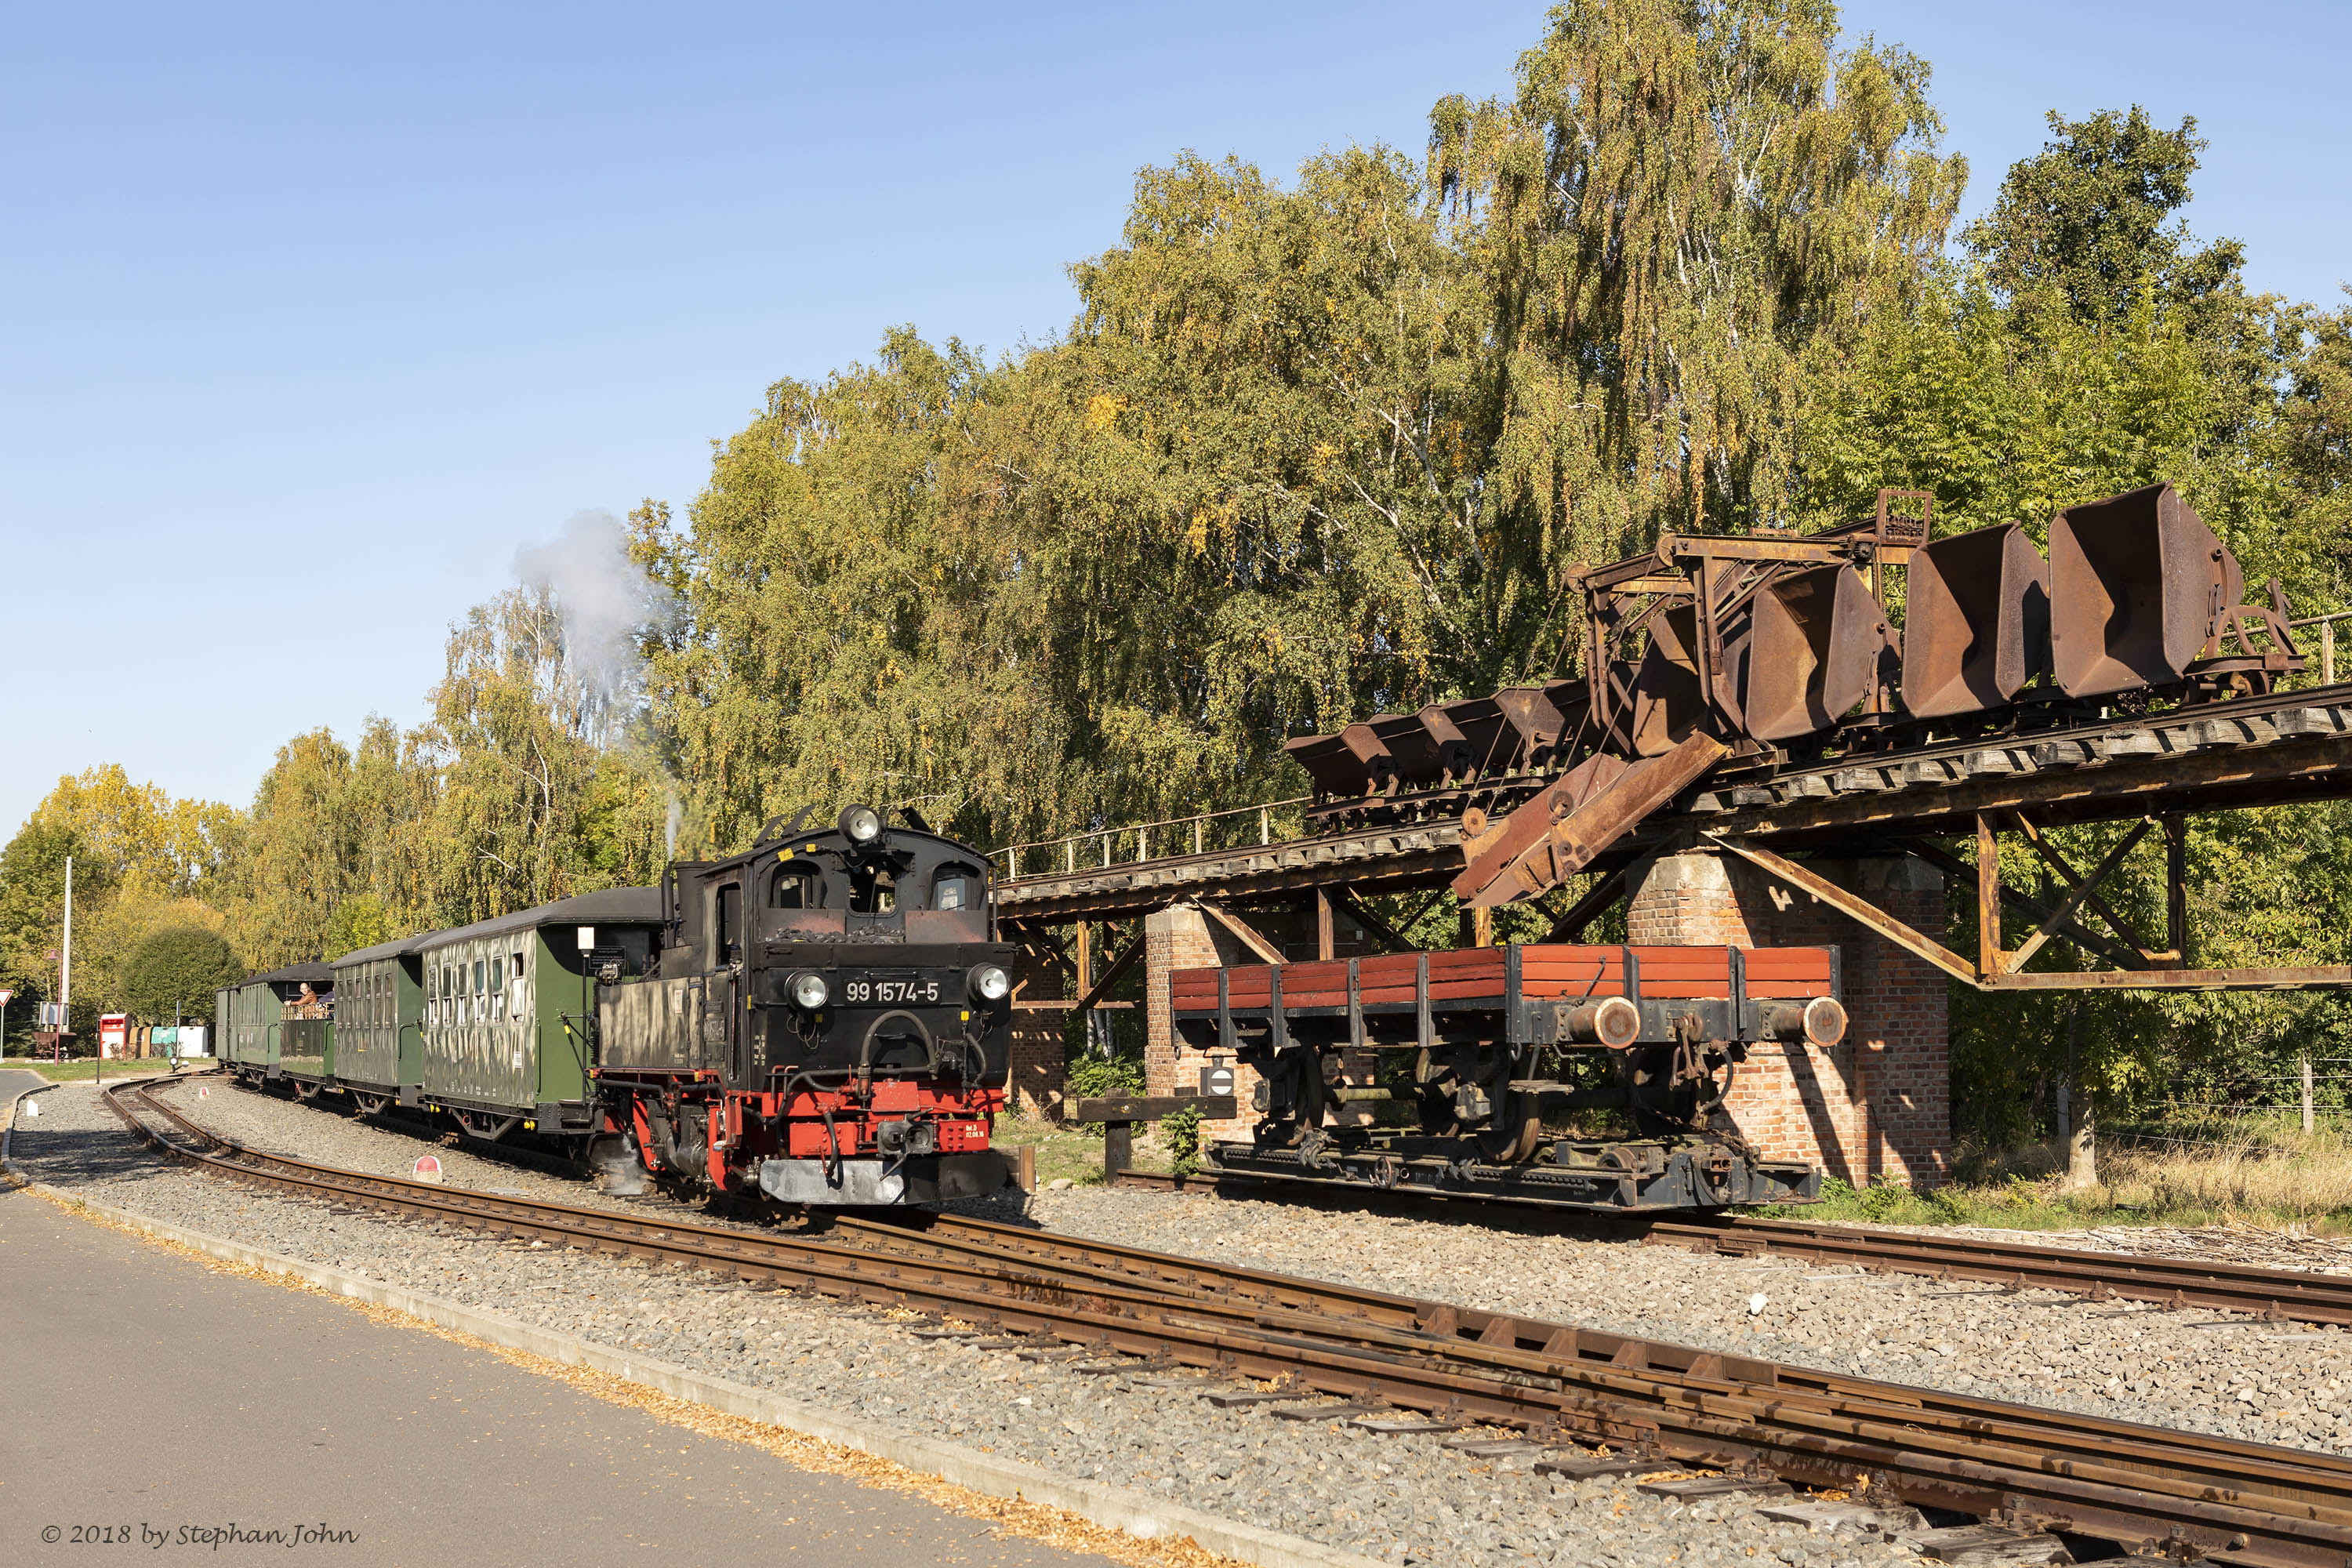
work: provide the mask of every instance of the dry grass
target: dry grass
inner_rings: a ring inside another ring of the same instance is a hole
[[[1835,1179],[1824,1183],[1822,1204],[1768,1211],[1794,1217],[2068,1231],[2090,1226],[2234,1226],[2324,1236],[2352,1235],[2352,1139],[2334,1131],[2305,1135],[2290,1123],[2198,1131],[2176,1142],[2103,1142],[2097,1154],[2095,1185],[2074,1190],[2064,1184],[2064,1150],[2047,1143],[1963,1152],[1953,1182],[1925,1194],[1891,1183],[1860,1192]]]
[[[2101,1194],[2107,1206],[2126,1206],[2161,1217],[2200,1214],[2227,1221],[2316,1226],[2330,1219],[2352,1218],[2352,1148],[2336,1134],[2271,1133],[2214,1146],[2126,1148],[2107,1154],[2100,1163]]]

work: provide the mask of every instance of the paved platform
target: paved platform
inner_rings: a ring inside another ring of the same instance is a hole
[[[67,1214],[30,1192],[0,1190],[0,1562],[27,1563],[137,1560],[481,1565],[619,1561],[650,1550],[664,1563],[947,1563],[1022,1568],[1106,1563],[1108,1559],[989,1534],[988,1522],[947,1512],[917,1499],[797,1468],[751,1447],[704,1437],[422,1331],[378,1323],[340,1303],[224,1273]],[[232,1524],[247,1531],[353,1532],[348,1541],[213,1546],[200,1532]],[[112,1527],[129,1544],[75,1544],[75,1530]]]

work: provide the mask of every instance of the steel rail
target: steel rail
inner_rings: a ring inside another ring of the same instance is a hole
[[[1537,1320],[1157,1253],[1118,1243],[1079,1242],[964,1216],[939,1215],[931,1226],[915,1230],[892,1222],[840,1221],[893,1249],[979,1257],[993,1254],[1051,1266],[1075,1279],[1147,1276],[1182,1281],[1189,1288],[1255,1298],[1266,1303],[1306,1301],[1317,1311],[1403,1327],[1417,1334],[1451,1339],[1462,1347],[1516,1349],[1541,1353],[1559,1351],[1563,1331],[1577,1335],[1580,1353],[1615,1358],[1628,1341]],[[1895,1388],[1908,1409],[1940,1413],[1982,1424],[1985,1431],[2012,1422],[2021,1406],[1713,1352],[1687,1351],[1678,1370],[1686,1372],[1711,1360],[1746,1380],[1767,1382],[1781,1395],[1801,1388],[1866,1401],[1882,1401]],[[2116,1436],[2143,1437],[2168,1430],[2068,1415],[2063,1421],[2070,1438],[2087,1422],[2096,1426],[2089,1454],[2103,1454]],[[2273,1458],[2282,1450],[2246,1443],[2236,1450],[2247,1457]],[[2198,1436],[2189,1446],[2205,1456],[2215,1440]]]
[[[1979,1238],[1924,1235],[1884,1228],[1731,1215],[1720,1220],[1664,1220],[1650,1223],[1644,1240],[1740,1257],[1778,1253],[1814,1261],[1844,1263],[1881,1271],[2086,1295],[2095,1300],[2133,1300],[2165,1307],[2231,1311],[2270,1321],[2352,1327],[2352,1278],[2227,1262],[2105,1252]]]
[[[1740,1258],[1772,1254],[1949,1282],[1983,1283],[2015,1290],[2046,1289],[2098,1300],[2137,1300],[2166,1309],[2229,1311],[2267,1321],[2352,1328],[2352,1277],[2233,1263],[1916,1233],[1881,1227],[1738,1215],[1651,1218],[1576,1211],[1578,1223],[1636,1235],[1640,1241]],[[1215,1190],[1223,1184],[1290,1199],[1377,1197],[1383,1207],[1405,1206],[1458,1215],[1483,1208],[1527,1215],[1556,1214],[1538,1205],[1466,1194],[1433,1198],[1418,1194],[1299,1187],[1227,1173],[1205,1179],[1171,1177],[1158,1173],[1120,1172],[1118,1184],[1161,1191]]]
[[[623,1215],[351,1173],[244,1148],[199,1127],[134,1084],[106,1097],[129,1128],[176,1157],[235,1177],[499,1231],[646,1256],[877,1305],[908,1307],[1079,1346],[1254,1377],[1290,1377],[1298,1387],[1601,1442],[1639,1445],[1665,1462],[1756,1467],[1815,1486],[1868,1485],[1879,1495],[2091,1535],[2133,1547],[2209,1552],[2245,1564],[2335,1568],[2352,1553],[2352,1461],[1848,1378],[1486,1313],[1443,1307],[1412,1328],[1246,1299],[1238,1288],[1218,1291],[1214,1268],[1175,1259],[1148,1266],[1139,1248],[1113,1248],[1094,1258],[1029,1256],[992,1263],[672,1224],[638,1224]],[[1185,1292],[1092,1277],[1107,1270],[1138,1277],[1158,1267],[1193,1274]],[[191,1150],[147,1127],[127,1096],[222,1152]],[[947,1241],[995,1244],[988,1230],[950,1226]],[[1308,1297],[1329,1288],[1286,1280]]]

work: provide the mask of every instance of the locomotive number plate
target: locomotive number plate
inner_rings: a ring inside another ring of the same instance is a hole
[[[872,973],[847,978],[844,983],[843,1000],[845,1005],[887,1005],[940,1004],[945,993],[941,981],[935,976]]]

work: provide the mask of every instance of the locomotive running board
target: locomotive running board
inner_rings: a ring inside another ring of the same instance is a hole
[[[1561,1141],[1552,1146],[1552,1163],[1495,1166],[1478,1159],[1474,1146],[1454,1140],[1414,1137],[1343,1149],[1328,1142],[1313,1152],[1225,1141],[1204,1150],[1203,1173],[1322,1187],[1467,1196],[1599,1212],[1685,1211],[1818,1201],[1822,1177],[1819,1169],[1801,1162],[1760,1160],[1706,1138],[1662,1139],[1612,1143]]]

